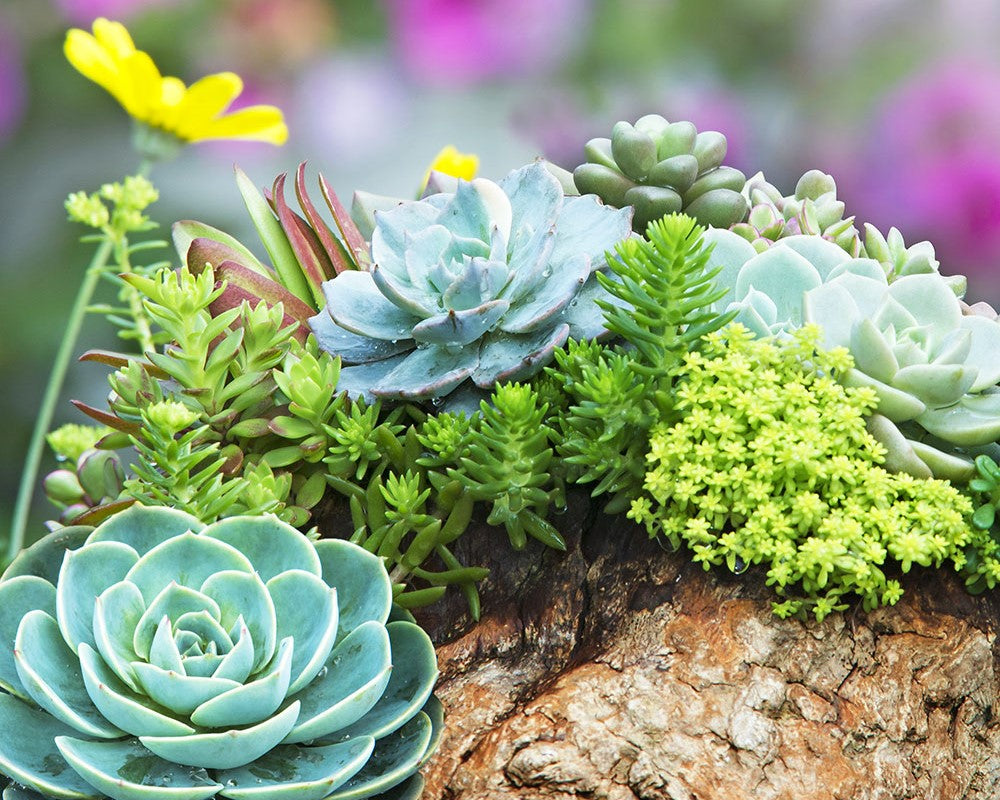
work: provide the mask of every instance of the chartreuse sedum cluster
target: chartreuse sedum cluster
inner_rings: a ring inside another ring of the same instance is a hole
[[[888,472],[882,465],[885,451],[866,429],[865,417],[879,403],[875,389],[843,386],[837,379],[852,368],[852,359],[844,348],[820,349],[821,329],[809,324],[782,338],[759,338],[737,323],[706,338],[702,349],[689,353],[677,373],[675,409],[679,420],[661,420],[651,429],[643,496],[635,500],[628,515],[677,547],[683,542],[703,566],[724,565],[736,573],[763,563],[768,581],[780,596],[790,592],[797,596],[774,605],[782,617],[809,608],[819,620],[832,611],[848,608],[851,594],[860,596],[865,609],[896,602],[901,593],[900,583],[885,574],[890,563],[907,573],[912,565],[939,566],[947,560],[964,567],[964,549],[973,538],[965,517],[972,507],[950,483]]]
[[[236,517],[208,525],[178,510],[133,506],[95,528],[76,526],[54,532],[20,554],[0,579],[0,717],[5,735],[0,742],[0,770],[17,784],[4,793],[18,797],[142,799],[277,798],[308,800],[415,796],[421,785],[416,772],[434,750],[442,726],[441,706],[431,693],[437,672],[433,647],[425,632],[393,611],[391,586],[380,559],[356,545],[333,539],[315,541],[272,516]]]

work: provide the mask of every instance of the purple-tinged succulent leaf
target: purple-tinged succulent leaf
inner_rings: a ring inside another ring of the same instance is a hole
[[[452,310],[424,320],[413,327],[411,335],[416,341],[434,345],[463,346],[479,339],[492,328],[508,309],[510,305],[507,300],[492,300],[475,308],[459,311]]]
[[[192,274],[200,274],[207,266],[216,267],[226,261],[242,264],[256,273],[269,277],[273,280],[275,276],[273,271],[257,262],[249,263],[244,253],[226,244],[207,237],[198,237],[193,240],[187,252],[187,258],[186,262],[189,270]]]
[[[306,162],[302,162],[296,170],[295,189],[297,198],[305,216],[322,245],[330,262],[336,274],[349,269],[357,269],[358,265],[353,256],[344,245],[332,232],[320,215],[308,194],[305,183],[305,172]]]
[[[205,239],[216,242],[231,251],[240,255],[232,259],[264,274],[268,274],[270,270],[262,264],[252,252],[232,236],[207,224],[192,220],[183,220],[175,223],[172,227],[172,237],[179,257],[181,261],[188,264],[192,271],[199,272],[203,265],[203,261],[195,266],[190,263],[190,250],[196,239]]]
[[[216,281],[225,281],[228,287],[236,287],[243,290],[252,298],[262,300],[272,307],[281,302],[286,315],[303,325],[308,325],[308,320],[317,310],[300,300],[279,283],[245,268],[242,264],[231,262],[223,262],[215,271]],[[225,310],[234,306],[228,303],[219,307]],[[221,301],[225,295],[225,290],[218,300]],[[257,305],[253,300],[250,305]],[[217,314],[213,309],[213,315]]]
[[[337,353],[345,364],[358,364],[382,360],[412,348],[412,340],[408,339],[397,340],[394,344],[391,340],[378,339],[353,333],[337,325],[325,310],[309,319],[309,324],[321,349],[333,353]]]
[[[569,324],[563,323],[552,329],[547,328],[532,334],[500,334],[487,338],[482,345],[478,366],[471,377],[479,388],[489,388],[500,382],[519,380],[537,373],[550,360],[555,349],[564,345],[569,335]]]
[[[312,294],[288,238],[279,221],[272,212],[268,202],[246,174],[237,165],[235,169],[238,187],[258,234],[268,253],[275,270],[284,286],[304,302],[308,302]]]
[[[371,388],[372,393],[377,396],[387,395],[412,399],[423,399],[447,394],[472,375],[479,361],[479,345],[464,347],[456,353],[445,348],[431,345],[411,351],[395,368]]]
[[[78,360],[82,362],[93,362],[119,369],[131,363],[138,363],[145,372],[157,379],[166,379],[168,374],[153,364],[140,358],[135,355],[99,349],[92,349],[83,353]]]
[[[286,235],[318,307],[322,307],[324,299],[321,287],[323,282],[333,277],[335,271],[320,240],[307,221],[293,211],[284,199],[285,173],[276,177],[269,200]]]
[[[358,228],[336,194],[323,177],[319,174],[319,182],[322,194],[330,210],[334,220],[359,269],[368,269],[371,264],[372,259],[368,244]]]
[[[139,422],[128,421],[108,412],[95,408],[77,400],[69,401],[80,411],[96,421],[106,426],[130,435],[138,435],[140,428]]]

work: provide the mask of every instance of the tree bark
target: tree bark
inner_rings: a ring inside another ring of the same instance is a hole
[[[954,798],[985,800],[1000,794],[1000,736],[996,623],[1000,606],[995,596],[969,597],[958,578],[942,569],[904,576],[905,596],[895,607],[833,615],[821,623],[777,619],[770,612],[771,595],[759,573],[735,576],[694,566],[686,553],[667,553],[627,520],[605,516],[579,494],[556,523],[569,543],[565,555],[532,543],[521,553],[510,551],[503,531],[477,523],[458,544],[463,563],[488,565],[481,622],[472,625],[458,591],[418,615],[436,642],[442,676],[436,691],[447,709],[446,730],[439,753],[427,767],[424,800],[487,800],[585,797],[612,800],[750,800]]]

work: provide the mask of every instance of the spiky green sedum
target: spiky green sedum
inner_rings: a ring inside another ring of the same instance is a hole
[[[62,528],[21,553],[0,579],[0,698],[0,772],[43,797],[64,800],[206,800],[216,796],[237,800],[265,797],[302,800],[374,798],[409,779],[434,749],[441,721],[439,704],[431,695],[437,671],[432,641],[414,623],[390,620],[392,597],[389,580],[379,559],[349,542],[315,541],[272,516],[231,518],[208,526],[177,510],[135,506],[95,528]]]
[[[964,517],[972,511],[968,500],[947,482],[891,474],[881,467],[885,449],[866,431],[865,418],[878,402],[870,388],[846,388],[835,380],[853,365],[845,348],[820,351],[821,331],[808,325],[782,340],[755,340],[749,331],[736,323],[705,338],[703,350],[688,355],[679,371],[675,392],[680,421],[664,421],[652,429],[645,486],[648,495],[635,500],[629,515],[676,546],[685,543],[704,567],[723,564],[736,573],[755,563],[767,565],[767,583],[788,599],[773,605],[780,617],[810,609],[818,619],[846,607],[850,594],[858,595],[866,609],[896,602],[902,592],[898,582],[885,574],[893,563],[906,573],[914,566],[939,566],[949,559],[958,568],[966,562],[964,550],[973,537]]]
[[[537,393],[527,384],[509,383],[498,386],[489,403],[481,401],[481,419],[466,448],[467,456],[461,458],[461,469],[448,469],[449,476],[463,485],[475,499],[491,502],[491,509],[487,522],[492,525],[504,525],[512,546],[517,550],[525,548],[528,535],[549,546],[564,550],[565,543],[555,527],[544,519],[553,497],[549,469],[554,453],[549,443],[553,431],[544,423],[547,407],[539,403]]]
[[[592,496],[611,495],[605,510],[610,513],[622,512],[641,491],[649,429],[659,416],[673,411],[672,385],[674,374],[685,353],[697,345],[700,336],[725,324],[733,315],[711,310],[725,291],[716,288],[714,279],[720,270],[707,268],[711,251],[704,241],[705,229],[685,214],[673,214],[649,224],[645,238],[633,238],[618,244],[615,255],[608,254],[609,275],[597,275],[612,300],[598,302],[604,312],[606,327],[627,342],[627,348],[610,348],[595,342],[571,342],[566,350],[556,352],[559,369],[547,369],[547,380],[539,386],[553,396],[552,427],[557,431],[556,444],[569,481],[594,485]]]

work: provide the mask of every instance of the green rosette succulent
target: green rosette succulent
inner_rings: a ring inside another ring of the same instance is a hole
[[[437,672],[430,638],[411,621],[390,621],[393,590],[379,558],[343,540],[314,541],[273,517],[234,517],[208,526],[174,509],[134,506],[96,527],[62,528],[21,553],[0,579],[0,724],[0,770],[14,781],[5,793],[6,800],[43,797],[70,800],[110,797],[116,800],[204,800],[216,796],[238,800],[314,800],[403,796],[420,781],[414,774],[436,744],[441,705],[430,695]]]
[[[607,204],[617,207],[633,206],[635,210],[633,222],[635,231],[643,233],[650,222],[671,213],[684,212],[703,225],[726,228],[743,220],[750,205],[741,192],[746,180],[742,171],[722,165],[727,149],[726,136],[716,131],[699,132],[692,123],[684,121],[671,123],[658,114],[641,117],[634,125],[622,120],[615,125],[610,138],[599,137],[590,140],[585,147],[587,162],[577,167],[572,174],[579,192],[596,194]]]
[[[786,333],[802,326],[804,319],[803,299],[807,292],[845,274],[864,276],[885,281],[883,269],[876,260],[864,258],[853,258],[841,247],[819,236],[799,235],[781,238],[759,254],[750,242],[730,230],[710,229],[704,233],[705,243],[713,246],[707,269],[720,269],[716,279],[718,287],[727,291],[714,307],[721,312],[736,312],[735,320],[760,337]]]
[[[591,339],[606,332],[596,298],[610,298],[593,274],[605,266],[605,252],[631,233],[630,210],[610,209],[593,196],[565,197],[559,181],[539,162],[514,171],[498,183],[483,179],[459,182],[454,193],[439,193],[377,213],[371,246],[372,270],[345,271],[323,284],[328,304],[309,323],[321,347],[351,365],[341,370],[339,387],[354,396],[418,399],[443,397],[467,381],[487,391],[499,382],[520,379],[537,373],[568,338]]]
[[[804,318],[823,326],[825,347],[848,347],[856,363],[843,379],[848,385],[873,387],[880,402],[868,427],[888,450],[887,467],[922,477],[941,477],[966,481],[974,471],[971,455],[1000,437],[1000,323],[985,316],[963,314],[962,304],[945,278],[936,272],[903,276],[890,283],[883,274],[864,275],[845,273],[805,293]]]
[[[742,193],[749,201],[750,209],[747,219],[732,226],[731,230],[748,240],[761,253],[779,239],[800,234],[820,236],[835,243],[853,257],[863,255],[859,232],[853,225],[854,217],[844,218],[846,204],[837,198],[837,186],[832,176],[817,170],[810,170],[802,175],[796,185],[794,194],[785,196],[759,172],[747,181]]]

